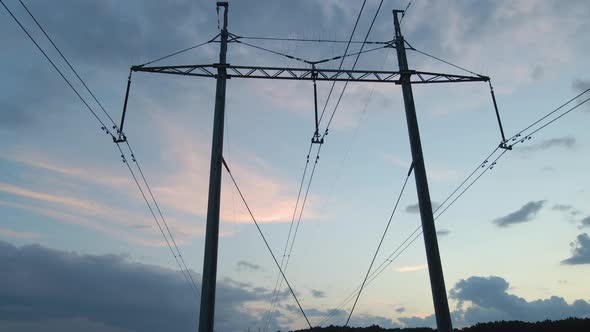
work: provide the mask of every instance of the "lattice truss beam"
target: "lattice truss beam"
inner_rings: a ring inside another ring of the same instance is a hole
[[[133,66],[131,70],[137,72],[146,72],[176,75],[218,78],[218,69],[225,67],[228,79],[235,78],[247,78],[289,80],[364,82],[390,83],[401,84],[401,74],[410,74],[412,84],[439,83],[489,81],[489,76],[470,76],[410,70],[404,71],[351,70],[308,68],[267,67],[261,66],[241,66],[213,64],[199,65],[155,66]]]

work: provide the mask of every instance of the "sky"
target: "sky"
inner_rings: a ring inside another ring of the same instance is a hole
[[[15,331],[125,331],[196,330],[200,303],[181,273],[115,145],[72,91],[1,6],[0,37],[3,42],[0,85],[0,267],[0,329]],[[479,166],[501,140],[487,83],[414,85],[414,93],[432,201],[436,209],[475,167],[486,172],[437,221],[441,256],[454,327],[501,319],[538,320],[590,316],[590,219],[589,198],[590,102],[515,145],[496,162]],[[347,87],[324,142],[285,274],[313,325],[344,324],[352,303],[339,306],[364,278],[406,176],[411,160],[401,89],[393,84],[352,83]],[[413,1],[401,25],[406,39],[414,48],[492,78],[506,136],[511,136],[589,87],[590,3],[582,1]],[[213,79],[134,73],[124,129],[198,288],[202,271],[215,86]],[[28,1],[24,2],[115,120],[121,116],[129,68],[211,39],[219,32],[215,1]],[[309,82],[235,79],[228,80],[223,155],[277,258],[282,259],[314,124],[313,85]],[[228,176],[223,172],[216,313],[216,331],[248,331],[269,326],[273,331],[307,327],[286,287],[281,287],[275,314],[268,315],[278,270]],[[229,31],[237,35],[348,40],[363,1],[280,1],[229,1]],[[434,326],[433,307],[423,242],[420,237],[366,287],[353,314],[350,325]],[[377,265],[385,261],[420,224],[414,180],[410,177],[377,259]],[[313,61],[343,55],[346,44],[248,40],[253,44]],[[108,121],[16,0],[3,0],[100,116]],[[228,62],[232,64],[301,67],[305,64],[237,43],[229,43]],[[405,9],[407,1],[385,0],[368,39],[387,42],[393,38],[392,9]],[[218,62],[218,43],[211,43],[155,64],[208,64]],[[385,49],[361,55],[356,69],[398,70],[395,52]],[[409,68],[465,75],[461,70],[408,49]],[[363,40],[380,1],[367,0],[353,39]],[[318,104],[321,110],[329,93],[330,83],[318,82]],[[336,84],[326,112],[332,112],[343,84]],[[348,57],[342,68],[351,68],[355,59]],[[338,68],[338,61],[331,61],[321,68]],[[351,53],[359,50],[360,44],[351,44]]]

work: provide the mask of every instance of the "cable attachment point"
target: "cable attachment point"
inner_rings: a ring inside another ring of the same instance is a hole
[[[512,150],[512,145],[509,145],[504,141],[499,144],[499,148],[507,150]]]

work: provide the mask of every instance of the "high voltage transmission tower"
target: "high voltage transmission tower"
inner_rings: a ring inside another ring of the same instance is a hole
[[[315,66],[329,60],[312,62],[300,59],[311,67],[297,68],[263,66],[233,65],[227,63],[227,51],[228,43],[237,42],[240,37],[228,32],[228,2],[217,2],[217,8],[223,8],[223,21],[220,34],[214,40],[220,43],[219,63],[208,64],[163,66],[154,66],[140,65],[131,67],[131,72],[147,72],[186,76],[207,77],[216,79],[215,109],[214,114],[207,215],[199,325],[199,332],[214,332],[214,318],[218,247],[221,185],[222,168],[224,163],[222,155],[223,146],[226,86],[227,79],[236,78],[282,80],[301,80],[314,82],[315,118],[315,132],[312,138],[313,144],[324,144],[318,132],[317,95],[315,82],[320,81],[364,82],[385,83],[401,85],[406,115],[418,199],[438,332],[452,332],[452,327],[438,245],[429,190],[412,90],[412,84],[470,82],[489,82],[491,78],[481,75],[470,76],[420,71],[409,69],[405,48],[414,49],[405,41],[401,31],[400,20],[403,10],[393,10],[393,15],[395,35],[393,41],[383,46],[397,49],[399,71],[324,69]],[[123,128],[129,91],[128,82],[126,97],[117,142],[125,142]],[[496,113],[502,136],[501,148],[508,149],[502,128],[497,108]],[[495,106],[495,98],[492,91]]]

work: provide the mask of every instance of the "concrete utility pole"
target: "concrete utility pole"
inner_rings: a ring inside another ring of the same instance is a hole
[[[227,77],[226,60],[228,37],[227,23],[228,17],[228,2],[217,2],[218,8],[223,6],[223,25],[220,36],[220,46],[219,65],[217,69],[217,76],[214,118],[209,186],[206,231],[202,283],[199,323],[199,332],[212,332],[214,327],[216,278],[217,270],[219,229],[220,204],[224,126],[226,82]]]
[[[398,59],[403,96],[405,107],[416,184],[425,245],[435,312],[438,332],[452,332],[452,326],[448,304],[436,232],[423,155],[411,84],[411,74],[408,68],[404,39],[401,32],[398,14],[404,12],[400,10],[393,10],[395,33],[395,42]]]

